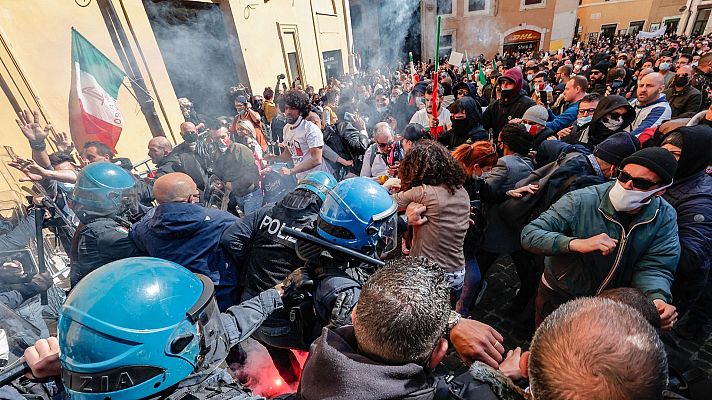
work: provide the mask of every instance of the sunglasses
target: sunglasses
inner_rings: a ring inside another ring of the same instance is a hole
[[[582,115],[591,114],[592,114],[595,112],[596,108],[592,108],[588,109],[579,109],[578,113]]]
[[[613,112],[609,114],[612,119],[621,119],[627,114],[623,113],[617,113]]]
[[[646,191],[650,189],[655,186],[660,185],[660,183],[654,182],[646,179],[633,177],[629,174],[621,170],[618,175],[617,180],[622,183],[626,183],[632,180],[633,187],[637,189]]]

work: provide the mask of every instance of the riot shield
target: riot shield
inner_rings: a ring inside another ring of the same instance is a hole
[[[0,192],[0,286],[31,280],[32,276],[39,272],[39,264],[35,216],[28,216],[21,204],[20,198],[14,191]],[[52,274],[55,285],[65,289],[69,289],[69,258],[62,249],[56,236],[48,230],[43,229],[42,250],[45,268]]]
[[[41,338],[40,329],[27,321],[14,311],[0,303],[0,372],[9,367],[21,358],[26,348],[32,345]]]
[[[294,176],[283,176],[278,171],[282,168],[288,165],[284,163],[276,163],[271,166],[271,172],[264,177],[262,182],[264,190],[264,204],[277,202],[283,199],[286,195],[296,187],[297,183]]]

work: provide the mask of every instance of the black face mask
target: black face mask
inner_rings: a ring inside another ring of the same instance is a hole
[[[186,133],[183,137],[184,141],[188,143],[195,143],[198,139],[198,134],[196,133]]]
[[[677,87],[684,87],[688,85],[689,83],[689,76],[684,75],[682,76],[676,76],[674,81],[674,85]]]
[[[501,93],[502,98],[507,99],[509,99],[514,93],[514,89],[503,89],[502,88]]]
[[[469,132],[469,131],[473,126],[472,120],[471,122],[469,118],[466,118],[462,119],[451,119],[452,127],[452,129],[456,132],[454,133],[459,133],[463,134]]]

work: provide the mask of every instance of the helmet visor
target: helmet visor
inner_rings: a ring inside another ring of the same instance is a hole
[[[195,308],[195,312],[189,311],[188,316],[195,322],[197,330],[199,349],[195,364],[196,368],[195,372],[200,374],[212,372],[227,356],[229,349],[228,337],[220,317],[220,313],[214,295],[214,288],[212,282],[206,277],[199,275],[198,276],[205,284],[205,291],[207,296],[202,296]]]
[[[377,254],[382,256],[387,254],[396,249],[398,240],[397,239],[397,213],[395,213],[383,221],[379,228],[378,235],[378,241],[376,246]]]

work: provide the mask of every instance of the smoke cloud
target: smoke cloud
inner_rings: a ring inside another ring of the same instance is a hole
[[[378,68],[384,65],[393,65],[401,61],[405,61],[408,53],[411,50],[418,59],[420,52],[420,0],[390,0],[379,2],[373,2],[374,6],[358,5],[352,6],[351,12],[356,52],[362,55],[364,67]]]
[[[213,117],[224,115],[233,115],[235,111],[227,95],[229,88],[238,84],[235,61],[230,50],[229,44],[231,39],[226,31],[222,13],[217,4],[158,0],[144,0],[143,2],[171,81],[178,98],[186,97],[193,101],[197,113]]]

